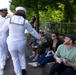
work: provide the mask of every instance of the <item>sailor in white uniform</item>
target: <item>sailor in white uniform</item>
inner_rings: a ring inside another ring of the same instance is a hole
[[[8,48],[6,43],[7,35],[7,31],[6,34],[2,32],[2,36],[0,33],[0,68],[1,70],[5,68],[4,67],[6,63],[6,59],[8,51],[7,52]],[[7,14],[8,12],[7,13],[7,8],[5,7],[0,7],[0,28],[1,28],[6,19]],[[1,74],[0,73],[0,75],[1,75]]]
[[[25,31],[25,29],[27,29],[29,33],[35,37],[35,38],[40,39],[41,37],[32,27],[31,25],[25,18],[26,9],[23,7],[18,7],[17,6],[16,11],[13,17],[6,20],[6,21],[0,30],[0,32],[6,32],[9,28],[9,35],[7,39],[8,49],[12,57],[14,68],[14,72],[15,70],[16,75],[25,75],[26,73],[26,66],[25,51],[27,39],[24,33]]]

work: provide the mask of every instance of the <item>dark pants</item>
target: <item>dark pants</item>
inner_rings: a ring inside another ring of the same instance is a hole
[[[39,64],[43,66],[49,62],[54,62],[55,60],[53,56],[55,55],[51,54],[50,56],[45,57],[47,53],[46,53],[42,54],[42,55],[37,61]]]
[[[57,63],[53,64],[53,65],[50,70],[49,75],[55,75],[53,74],[58,73],[58,75],[73,75],[75,72],[74,68],[67,66],[62,63],[61,64]]]

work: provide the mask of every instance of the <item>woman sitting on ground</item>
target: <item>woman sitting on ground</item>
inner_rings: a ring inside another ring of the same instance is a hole
[[[50,50],[47,52],[43,54],[42,55],[37,61],[32,63],[27,63],[30,65],[34,67],[41,66],[43,66],[49,62],[54,62],[55,60],[53,56],[54,56],[55,51],[56,51],[58,46],[61,44],[62,44],[62,42],[58,37],[58,33],[57,32],[53,32],[51,35],[51,39],[53,39],[43,44],[42,46],[47,48],[50,47]]]

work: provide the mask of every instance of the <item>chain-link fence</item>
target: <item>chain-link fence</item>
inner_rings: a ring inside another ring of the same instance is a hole
[[[59,23],[47,22],[41,22],[40,25],[40,29],[47,31],[51,31],[49,32],[55,31],[59,32],[61,34],[66,34],[70,33],[75,35],[76,33],[76,23],[71,23],[63,22]]]

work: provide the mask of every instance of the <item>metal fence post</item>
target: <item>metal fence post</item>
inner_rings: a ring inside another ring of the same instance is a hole
[[[60,34],[62,34],[62,23],[60,21]]]

